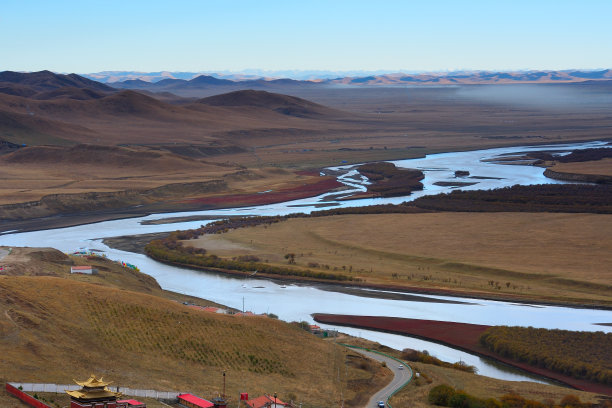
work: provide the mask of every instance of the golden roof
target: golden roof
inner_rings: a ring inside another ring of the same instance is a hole
[[[93,373],[87,381],[74,381],[83,388],[79,390],[70,391],[66,390],[67,394],[74,398],[82,400],[95,400],[100,399],[115,398],[121,395],[120,393],[111,391],[107,387],[111,382],[104,381],[102,377],[98,379]]]
[[[99,399],[113,397],[117,397],[121,394],[110,391],[108,388],[105,388],[101,390],[84,390],[66,391],[67,394],[74,398],[84,400]]]
[[[105,387],[112,383],[113,382],[107,382],[103,381],[103,377],[98,378],[93,374],[92,373],[90,377],[88,380],[84,381],[79,381],[73,380],[74,382],[82,387],[92,388]]]

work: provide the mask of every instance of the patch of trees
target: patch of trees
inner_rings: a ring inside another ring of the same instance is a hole
[[[413,191],[423,189],[423,185],[420,181],[424,178],[423,172],[415,169],[405,169],[397,168],[393,163],[385,162],[376,162],[362,165],[357,168],[358,172],[374,183],[368,186],[368,191],[376,194],[382,197],[387,197],[407,195]]]
[[[462,390],[458,390],[446,384],[442,384],[432,388],[428,395],[428,400],[430,404],[441,406],[456,408],[586,408],[596,406],[588,403],[582,403],[578,397],[572,394],[564,396],[557,405],[553,400],[542,402],[527,399],[515,393],[508,394],[501,396],[499,400],[494,398],[482,399],[469,394]],[[600,406],[607,408],[611,406],[610,402],[607,401]]]
[[[356,207],[337,208],[315,211],[310,214],[310,217],[319,217],[337,215],[362,214],[383,214],[402,213],[406,214],[413,213],[420,213],[431,212],[425,209],[419,208],[412,205],[404,204],[397,205],[391,204],[381,204],[379,205]]]
[[[411,213],[418,213],[429,212],[427,210],[407,205],[382,204],[373,206],[357,207],[340,208],[316,211],[309,214],[299,213],[290,214],[282,216],[261,216],[237,218],[216,221],[196,229],[180,231],[176,231],[174,236],[179,240],[185,240],[194,239],[205,234],[218,234],[227,232],[234,229],[253,227],[261,225],[270,225],[290,219],[295,218],[302,218],[319,217],[336,215],[359,214]]]
[[[221,258],[215,255],[207,255],[205,249],[186,246],[177,237],[195,236],[202,228],[197,230],[181,231],[174,232],[164,239],[150,241],[145,247],[145,253],[152,258],[160,261],[190,266],[197,268],[208,268],[246,272],[251,272],[256,271],[262,274],[285,276],[313,278],[323,280],[349,281],[358,280],[350,276],[336,273],[313,271],[307,269],[300,269],[275,266],[264,263],[256,262],[254,258],[240,259],[227,259]]]
[[[612,158],[612,148],[593,148],[587,149],[576,150],[567,155],[561,156],[555,156],[547,152],[531,152],[527,155],[532,158],[547,161],[554,161],[564,163],[574,162],[595,161],[607,158]]]
[[[407,349],[402,350],[401,359],[407,361],[420,362],[426,364],[430,364],[443,367],[455,369],[462,371],[473,373],[477,373],[477,367],[469,365],[462,361],[454,363],[445,362],[435,357],[430,355],[426,350],[422,351],[418,351],[413,349]]]
[[[498,354],[511,359],[551,370],[574,378],[592,381],[612,386],[612,361],[609,354],[612,349],[612,333],[596,332],[578,332],[563,330],[553,330],[524,327],[495,326],[486,330],[480,338],[481,345]]]
[[[416,206],[423,209],[443,211],[492,212],[559,212],[612,213],[612,186],[604,185],[570,184],[545,184],[541,185],[523,186],[518,185],[494,190],[454,191],[450,193],[421,197],[411,203]]]

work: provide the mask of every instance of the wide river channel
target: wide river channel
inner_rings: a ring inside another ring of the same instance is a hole
[[[420,196],[448,191],[454,187],[443,187],[433,184],[442,181],[457,181],[454,172],[458,170],[470,171],[470,175],[459,181],[476,183],[462,189],[486,189],[523,184],[560,183],[543,176],[543,168],[526,165],[499,164],[501,160],[523,152],[538,150],[554,151],[560,154],[577,149],[608,146],[604,141],[565,145],[512,147],[473,151],[436,154],[419,159],[393,161],[398,167],[422,169],[425,173],[424,190],[405,197],[336,201],[338,193],[294,201],[254,207],[192,212],[157,214],[144,217],[103,222],[72,227],[28,232],[8,232],[0,236],[0,245],[12,246],[51,247],[69,253],[83,249],[103,251],[110,259],[121,260],[136,265],[144,272],[154,277],[164,289],[208,299],[238,309],[244,309],[259,313],[273,313],[286,321],[312,321],[311,313],[328,313],[387,316],[439,320],[491,325],[514,325],[587,331],[612,331],[612,327],[596,324],[612,322],[612,311],[522,304],[485,300],[421,295],[403,300],[379,298],[377,290],[362,290],[360,294],[339,292],[316,284],[294,285],[265,280],[240,278],[168,266],[157,262],[143,255],[110,248],[102,242],[102,238],[196,228],[210,221],[177,222],[153,225],[142,222],[173,217],[200,216],[215,219],[238,215],[282,215],[299,212],[309,213],[322,207],[342,207],[405,202]],[[373,340],[397,349],[410,348],[429,351],[433,355],[450,362],[463,361],[478,368],[479,374],[507,380],[547,382],[545,380],[467,353],[433,343],[394,334],[341,327],[341,331]],[[364,190],[366,182],[347,166],[328,169],[339,174],[338,179],[355,190]]]

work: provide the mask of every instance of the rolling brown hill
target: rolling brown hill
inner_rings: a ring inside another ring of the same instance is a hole
[[[263,91],[255,90],[242,90],[209,97],[198,100],[196,103],[213,106],[237,107],[244,106],[262,108],[271,110],[285,115],[301,117],[307,117],[327,115],[338,112],[319,104],[318,104],[296,97]]]
[[[322,123],[325,128],[335,127],[333,123],[340,116],[346,117],[348,114],[290,96],[249,91],[241,91],[194,103],[190,100],[166,94],[161,95],[160,99],[130,90],[107,94],[87,89],[61,88],[50,91],[39,93],[30,98],[0,93],[0,113],[5,117],[0,122],[0,139],[21,144],[45,144],[41,137],[29,139],[25,128],[49,138],[48,144],[56,144],[55,137],[76,143],[115,144],[129,143],[138,144],[166,144],[183,143],[235,145],[231,139],[232,132],[264,131],[264,137],[270,129],[289,129],[315,133]],[[66,124],[66,129],[62,129],[61,123]]]
[[[85,88],[102,92],[115,92],[114,88],[96,81],[91,80],[76,74],[62,75],[64,74],[57,74],[47,70],[37,72],[27,73],[8,71],[0,72],[0,84],[5,83],[16,84],[30,88],[38,92],[52,90],[65,87]]]
[[[103,97],[108,94],[102,92],[87,88],[67,87],[63,87],[52,90],[40,92],[32,96],[36,99],[42,100],[55,99],[59,99],[63,98],[81,100],[98,99]]]
[[[77,168],[85,164],[96,166],[101,164],[124,167],[137,167],[154,168],[158,171],[181,168],[185,170],[203,166],[203,163],[162,150],[150,150],[112,146],[88,145],[79,144],[68,148],[57,146],[34,146],[20,149],[0,158],[0,162],[13,165],[21,164],[30,165],[41,165],[50,164],[57,167],[68,165]]]

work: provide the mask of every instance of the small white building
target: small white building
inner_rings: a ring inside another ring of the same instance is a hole
[[[71,273],[90,274],[90,275],[93,274],[93,270],[91,266],[71,266]]]

